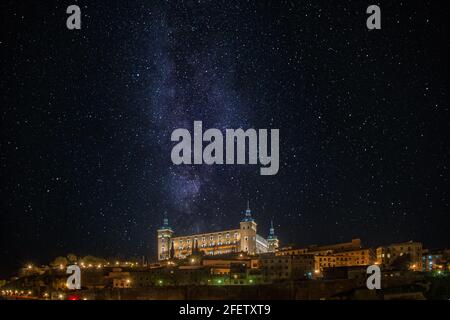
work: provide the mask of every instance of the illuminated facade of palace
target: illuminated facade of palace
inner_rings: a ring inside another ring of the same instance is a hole
[[[215,255],[242,252],[252,255],[261,253],[274,252],[279,248],[279,241],[274,232],[273,224],[272,222],[268,237],[265,238],[257,234],[257,224],[251,215],[251,211],[248,204],[244,217],[240,222],[239,228],[223,231],[174,237],[174,232],[169,225],[167,216],[164,217],[163,226],[157,230],[158,244],[158,260],[166,260],[172,257],[180,259],[184,258],[198,251],[202,252],[206,255]]]

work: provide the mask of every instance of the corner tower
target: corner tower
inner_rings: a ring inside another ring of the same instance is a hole
[[[245,212],[245,215],[243,219],[240,223],[240,250],[247,253],[252,255],[256,253],[256,244],[257,224],[254,220],[251,215],[251,211],[249,205],[249,201],[247,201],[247,208]]]
[[[267,237],[268,247],[268,251],[270,252],[274,252],[278,249],[279,245],[279,241],[275,233],[273,225],[273,219],[271,222],[271,226],[269,232],[268,239]]]
[[[161,228],[157,230],[158,252],[158,260],[167,260],[170,258],[171,242],[173,231],[169,225],[168,220],[167,213],[165,212],[164,214],[163,225]]]

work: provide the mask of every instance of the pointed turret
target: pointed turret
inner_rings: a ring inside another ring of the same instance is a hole
[[[273,220],[271,220],[271,226],[269,230],[268,240],[269,239],[277,239],[276,235],[275,234],[273,223]]]
[[[275,232],[273,224],[273,220],[271,220],[271,225],[269,230],[269,234],[267,240],[268,244],[268,248],[269,252],[274,252],[278,249],[279,245],[279,241],[276,235],[275,236]]]
[[[249,200],[247,200],[247,210],[246,208],[244,219],[241,221],[254,221],[254,220],[251,215],[251,210],[249,204]]]
[[[167,212],[164,212],[163,223],[162,228],[161,226],[160,230],[171,230],[171,227],[169,226],[168,215],[167,217]]]

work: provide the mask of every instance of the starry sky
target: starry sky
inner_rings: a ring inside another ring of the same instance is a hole
[[[448,73],[449,5],[433,1],[377,1],[382,13],[382,30],[368,31],[366,25],[368,1],[143,1],[71,1],[19,2],[7,0],[0,5],[2,18],[1,137],[0,278],[27,262],[43,263],[56,256],[71,253],[109,257],[156,257],[156,229],[161,225],[164,211],[168,213],[170,224],[178,234],[237,228],[248,198],[260,235],[267,236],[271,218],[283,246],[346,241],[359,236],[367,246],[415,239],[430,248],[450,246],[449,217],[449,120]],[[260,165],[174,166],[170,159],[172,130],[182,127],[192,129],[194,119],[202,121],[205,129],[280,128],[280,169],[276,176],[260,176]],[[66,28],[66,8],[73,3],[81,7],[83,29],[71,31]]]

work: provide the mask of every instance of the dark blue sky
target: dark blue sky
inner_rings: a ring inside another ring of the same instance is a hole
[[[382,12],[382,30],[368,31],[366,25],[368,1],[172,1],[168,2],[132,1],[65,1],[38,3],[7,1],[2,4],[2,78],[1,201],[0,271],[4,274],[29,261],[44,262],[55,256],[72,252],[81,255],[155,257],[155,232],[167,210],[172,227],[180,234],[237,227],[248,198],[261,235],[267,235],[271,218],[283,245],[337,242],[359,236],[368,246],[412,239],[424,242],[426,247],[449,247],[448,88],[448,6],[434,1],[379,1]],[[193,120],[202,120],[205,128],[280,128],[280,170],[276,176],[259,176],[259,166],[174,166],[170,161],[171,131],[182,126],[192,129]],[[76,2],[82,9],[82,30],[70,31],[65,28],[67,6]]]

